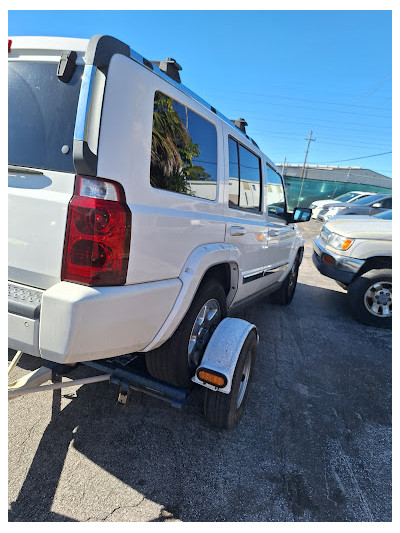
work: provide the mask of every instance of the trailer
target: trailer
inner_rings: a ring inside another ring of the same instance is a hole
[[[21,396],[44,391],[51,391],[107,381],[118,388],[117,402],[122,405],[127,405],[131,392],[139,392],[166,402],[175,408],[182,409],[196,385],[205,388],[204,401],[204,414],[210,424],[221,429],[230,429],[238,422],[243,412],[253,369],[257,344],[259,340],[256,326],[244,320],[236,318],[225,318],[217,327],[212,335],[199,365],[192,379],[193,388],[180,388],[154,378],[149,375],[144,364],[142,354],[134,353],[108,359],[82,362],[69,365],[46,361],[41,367],[8,384],[8,400]],[[69,374],[79,366],[84,367],[91,375],[95,370],[97,374],[75,379],[68,379]],[[18,363],[24,352],[18,350],[8,367],[9,375]]]

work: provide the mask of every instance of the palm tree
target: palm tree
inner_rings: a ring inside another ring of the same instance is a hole
[[[192,158],[197,156],[201,153],[198,145],[193,143],[178,114],[173,107],[173,100],[167,96],[157,91],[155,95],[153,121],[152,143],[151,152],[151,185],[157,188],[165,189],[186,194],[192,194],[191,188],[187,180],[189,176],[189,169],[193,166],[192,162]]]

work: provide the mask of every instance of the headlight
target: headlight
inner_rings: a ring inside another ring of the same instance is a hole
[[[339,235],[335,233],[331,232],[328,239],[326,244],[336,249],[343,250],[347,250],[350,248],[354,241],[354,239],[350,239],[346,237]]]

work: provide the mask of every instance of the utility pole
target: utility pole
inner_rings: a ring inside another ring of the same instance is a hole
[[[312,137],[313,130],[311,130],[309,135],[307,147],[304,161],[300,178],[302,179],[302,182],[300,192],[298,198],[297,206],[299,206],[299,201],[302,193],[304,181],[304,177],[305,167],[309,150],[310,144],[311,141],[315,141],[317,139]]]
[[[286,156],[284,159],[282,170],[282,176],[284,180],[284,176],[286,164]]]

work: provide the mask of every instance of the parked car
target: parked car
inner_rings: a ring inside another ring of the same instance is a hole
[[[361,216],[335,217],[321,227],[320,235],[314,241],[313,261],[320,273],[337,281],[348,293],[349,306],[355,318],[368,325],[386,328],[391,327],[392,321],[392,223],[387,212],[367,218]]]
[[[310,220],[311,210],[303,207],[288,213],[283,179],[276,166],[246,134],[242,119],[234,123],[180,83],[180,66],[172,59],[152,63],[120,41],[108,36],[96,36],[89,40],[39,37],[11,37],[9,69],[9,347],[52,361],[68,364],[136,352],[144,352],[148,371],[154,377],[180,387],[189,387],[213,331],[233,306],[259,294],[272,294],[277,304],[286,305],[292,300],[305,245],[295,223]],[[247,380],[255,358],[245,365]],[[244,397],[241,378],[236,381]]]
[[[329,219],[330,222],[340,220],[338,219],[353,220],[358,221],[363,219],[367,219],[367,220],[372,218],[375,219],[392,220],[392,209],[388,209],[390,210],[381,211],[375,214],[369,215],[368,214],[362,215],[348,215],[342,218],[340,214],[333,217]]]
[[[332,205],[338,203],[350,203],[360,198],[366,197],[377,193],[365,191],[350,191],[336,197],[332,199],[327,199],[317,200],[311,203],[310,208],[312,211],[312,218],[317,219],[319,213],[323,206],[327,204]]]
[[[317,218],[320,221],[325,222],[334,216],[341,215],[339,216],[347,215],[369,215],[371,216],[381,211],[387,210],[392,208],[392,195],[382,194],[377,194],[357,199],[349,205],[348,203],[343,203],[331,205],[327,204],[321,209]]]

